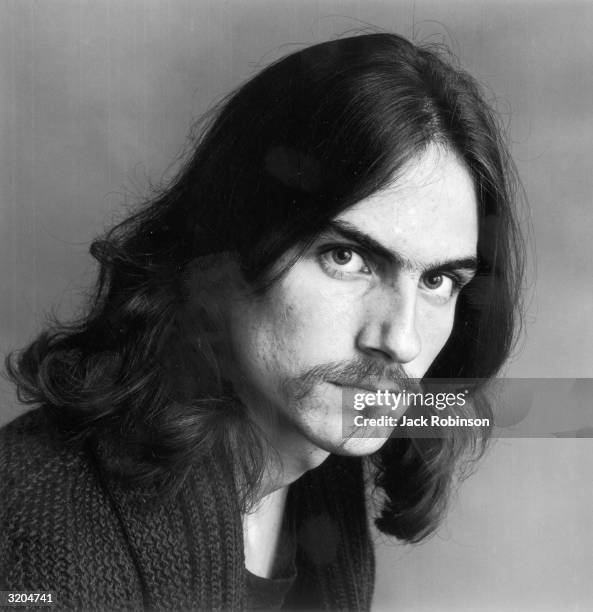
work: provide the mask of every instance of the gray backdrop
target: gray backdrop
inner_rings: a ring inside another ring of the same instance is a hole
[[[320,41],[371,24],[422,40],[449,43],[465,68],[489,86],[491,98],[509,126],[514,154],[532,210],[533,260],[530,272],[530,303],[526,338],[508,373],[517,377],[591,377],[593,369],[592,199],[593,87],[593,3],[572,1],[440,0],[399,1],[395,0],[210,0],[0,0],[0,108],[2,114],[0,160],[0,349],[4,352],[22,345],[38,331],[49,308],[65,318],[77,305],[95,270],[87,252],[90,239],[148,193],[150,185],[173,173],[191,123],[216,100],[268,62],[303,44]],[[375,610],[584,610],[593,605],[593,535],[592,490],[593,444],[590,439],[497,440],[476,475],[461,488],[446,524],[437,536],[417,547],[404,547],[378,539],[378,576]],[[0,384],[0,424],[20,412],[7,383]]]

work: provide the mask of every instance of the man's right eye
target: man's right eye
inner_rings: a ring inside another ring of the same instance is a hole
[[[360,275],[370,275],[371,271],[365,260],[357,251],[350,247],[346,246],[336,246],[324,251],[320,256],[320,262],[323,269],[331,276],[338,278],[342,278]]]

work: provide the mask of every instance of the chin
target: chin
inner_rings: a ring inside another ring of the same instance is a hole
[[[309,405],[315,406],[320,415],[318,419],[312,420],[310,416],[315,410],[303,410],[309,414],[309,418],[300,420],[298,428],[302,437],[307,440],[310,446],[324,452],[342,456],[365,456],[377,452],[386,442],[393,432],[394,426],[355,426],[351,421],[358,416],[382,416],[377,413],[360,412],[354,411],[343,412],[342,401],[335,405],[316,400]]]
[[[365,456],[370,455],[378,451],[387,441],[389,437],[374,438],[354,437],[344,441],[340,446],[335,449],[334,454],[344,456]]]
[[[364,437],[361,432],[357,437],[344,438],[343,436],[338,437],[310,439],[310,442],[318,449],[325,452],[341,456],[365,456],[370,455],[376,452],[386,443],[389,438],[389,433],[385,433],[383,437]]]

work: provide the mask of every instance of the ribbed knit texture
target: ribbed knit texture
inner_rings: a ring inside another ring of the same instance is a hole
[[[155,495],[154,490],[125,487],[104,470],[100,453],[70,449],[58,443],[56,434],[40,409],[27,413],[0,430],[0,590],[54,591],[57,604],[51,609],[86,610],[194,610],[215,611],[244,610],[246,595],[242,527],[237,497],[220,466],[210,459],[195,467],[175,499]],[[367,523],[360,459],[331,457],[319,468],[306,474],[290,488],[288,503],[296,504],[298,578],[285,603],[290,609],[325,610],[369,610],[374,582],[374,556]]]

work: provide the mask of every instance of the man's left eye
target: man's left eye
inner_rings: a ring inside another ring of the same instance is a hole
[[[421,283],[425,289],[434,295],[447,300],[453,296],[456,286],[452,278],[443,274],[437,273],[430,273],[421,278]]]

